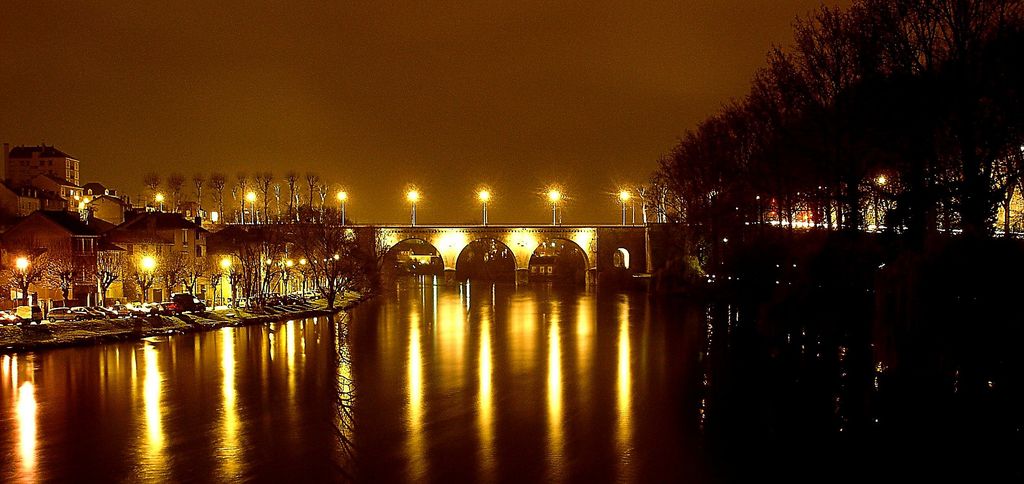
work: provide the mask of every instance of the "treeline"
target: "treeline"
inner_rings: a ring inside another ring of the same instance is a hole
[[[252,172],[238,172],[232,177],[220,172],[207,174],[196,172],[189,181],[181,173],[171,173],[164,177],[154,172],[145,174],[142,181],[146,189],[147,203],[157,205],[164,202],[166,210],[182,212],[188,202],[196,202],[198,209],[208,212],[216,211],[224,222],[254,222],[314,220],[322,220],[325,209],[331,206],[340,188],[322,179],[318,173],[308,172],[301,174],[295,171],[287,171],[280,178],[270,171]],[[156,201],[158,195],[163,197],[163,201]]]
[[[760,224],[818,227],[829,230],[862,230],[876,225],[916,240],[940,231],[961,232],[973,236],[992,236],[1001,207],[1000,227],[1008,234],[1013,226],[1011,203],[1021,186],[1024,115],[1024,26],[1021,0],[856,0],[848,10],[824,7],[796,21],[792,46],[771,48],[766,65],[757,71],[748,95],[729,104],[687,133],[661,162],[653,184],[667,189],[666,212],[671,220],[686,223],[716,241],[742,231],[745,226]]]

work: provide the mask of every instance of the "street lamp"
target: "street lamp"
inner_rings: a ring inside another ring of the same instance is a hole
[[[626,225],[626,203],[630,200],[631,196],[630,192],[624,189],[619,191],[618,198],[620,202],[621,208],[621,217],[622,225]]]
[[[22,256],[17,258],[15,262],[15,266],[19,271],[25,273],[28,268],[30,264],[29,260],[25,257]]]
[[[340,206],[341,220],[341,225],[346,225],[346,204],[348,197],[347,192],[342,190],[337,193],[336,197],[339,202]]]
[[[417,211],[416,209],[417,203],[420,198],[420,192],[416,189],[411,189],[407,192],[406,197],[407,201],[411,203],[411,225],[416,226],[416,215]]]
[[[488,223],[488,208],[487,204],[491,197],[490,191],[486,189],[481,189],[478,193],[478,198],[482,205],[482,224],[486,226]]]
[[[156,193],[154,199],[159,205],[159,209],[161,212],[164,210],[163,203],[165,198],[163,194],[161,193]]]
[[[883,174],[879,174],[874,180],[879,189],[875,190],[874,203],[874,219],[875,231],[880,227],[879,202],[879,193],[882,187],[886,186],[888,182],[887,177]]]
[[[231,266],[231,259],[228,257],[223,257],[219,264],[223,272],[227,273]],[[224,278],[222,275],[219,286],[220,298],[223,305],[224,302],[224,294],[223,288],[224,282]],[[228,278],[230,279],[230,274],[228,274]]]
[[[147,255],[142,257],[140,262],[141,267],[146,275],[148,281],[151,281],[152,276],[157,264],[156,259],[152,256]],[[144,291],[143,296],[143,302],[146,302],[148,299],[148,295]],[[146,290],[148,292],[148,286]],[[151,285],[151,282],[148,284]]]
[[[560,191],[556,189],[550,189],[547,194],[548,199],[551,204],[552,210],[552,225],[558,225],[557,214],[557,208],[558,204],[562,197],[562,195]]]
[[[307,281],[306,279],[307,277],[305,266],[307,265],[307,261],[304,257],[299,260],[299,265],[301,266],[300,271],[303,277],[302,287],[303,297],[305,297]]]
[[[18,256],[15,261],[15,266],[21,276],[17,278],[18,280],[19,289],[22,293],[23,305],[29,305],[28,294],[28,288],[30,284],[27,277],[27,273],[30,263],[29,258],[22,256]]]
[[[257,197],[255,191],[249,191],[246,195],[246,200],[250,202],[250,210],[252,214],[252,220],[254,224],[257,222],[255,203]]]

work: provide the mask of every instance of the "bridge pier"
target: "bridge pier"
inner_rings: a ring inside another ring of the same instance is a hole
[[[521,268],[516,270],[515,275],[515,280],[516,284],[527,284],[529,281],[529,270]]]

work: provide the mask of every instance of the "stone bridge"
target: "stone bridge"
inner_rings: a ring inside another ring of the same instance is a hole
[[[447,278],[454,278],[457,262],[462,251],[473,242],[493,240],[506,246],[515,257],[517,281],[527,281],[530,260],[541,243],[553,241],[563,241],[576,245],[584,255],[589,280],[594,280],[599,273],[612,270],[625,271],[633,274],[650,272],[647,226],[599,225],[417,225],[380,226],[351,226],[355,231],[374,230],[378,241],[388,250],[406,240],[419,240],[430,244],[440,254]]]

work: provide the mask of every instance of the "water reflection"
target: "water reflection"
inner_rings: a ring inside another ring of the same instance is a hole
[[[243,463],[239,441],[239,423],[237,405],[237,394],[235,386],[236,370],[234,328],[224,328],[220,330],[221,342],[222,402],[222,430],[220,444],[218,450],[218,458],[221,465],[221,478],[225,480],[237,479],[240,472],[240,465]]]
[[[562,479],[563,441],[562,387],[563,383],[562,378],[561,346],[558,310],[553,306],[549,315],[548,335],[547,388],[548,423],[548,440],[549,480],[556,481]]]
[[[143,447],[144,453],[139,474],[142,479],[148,481],[165,479],[168,465],[163,454],[165,445],[162,418],[163,409],[161,404],[162,390],[162,377],[160,373],[158,359],[159,353],[154,344],[148,342],[143,344],[142,350],[144,367],[143,396],[145,427]]]
[[[629,480],[629,471],[631,462],[632,414],[632,382],[631,353],[629,327],[629,316],[630,308],[628,298],[620,297],[618,303],[618,326],[616,397],[618,424],[616,438],[619,456],[618,460],[620,480]]]
[[[478,368],[478,378],[479,382],[478,395],[478,421],[480,445],[479,450],[480,473],[486,481],[493,480],[494,466],[494,418],[492,380],[493,372],[492,368],[493,358],[491,342],[491,320],[493,304],[480,313],[480,332]]]
[[[412,480],[424,480],[426,476],[426,461],[423,434],[423,401],[424,397],[423,378],[423,363],[421,341],[421,324],[419,312],[412,310],[409,315],[409,336],[407,365],[408,369],[408,385],[407,392],[408,396],[407,435],[407,450],[409,465],[409,475]]]
[[[37,412],[36,391],[30,360],[26,381],[21,382],[17,389],[17,395],[16,414],[19,438],[18,455],[21,465],[21,477],[27,481],[34,481],[37,452]],[[17,376],[17,360],[13,359],[12,364],[13,368],[12,375]]]

